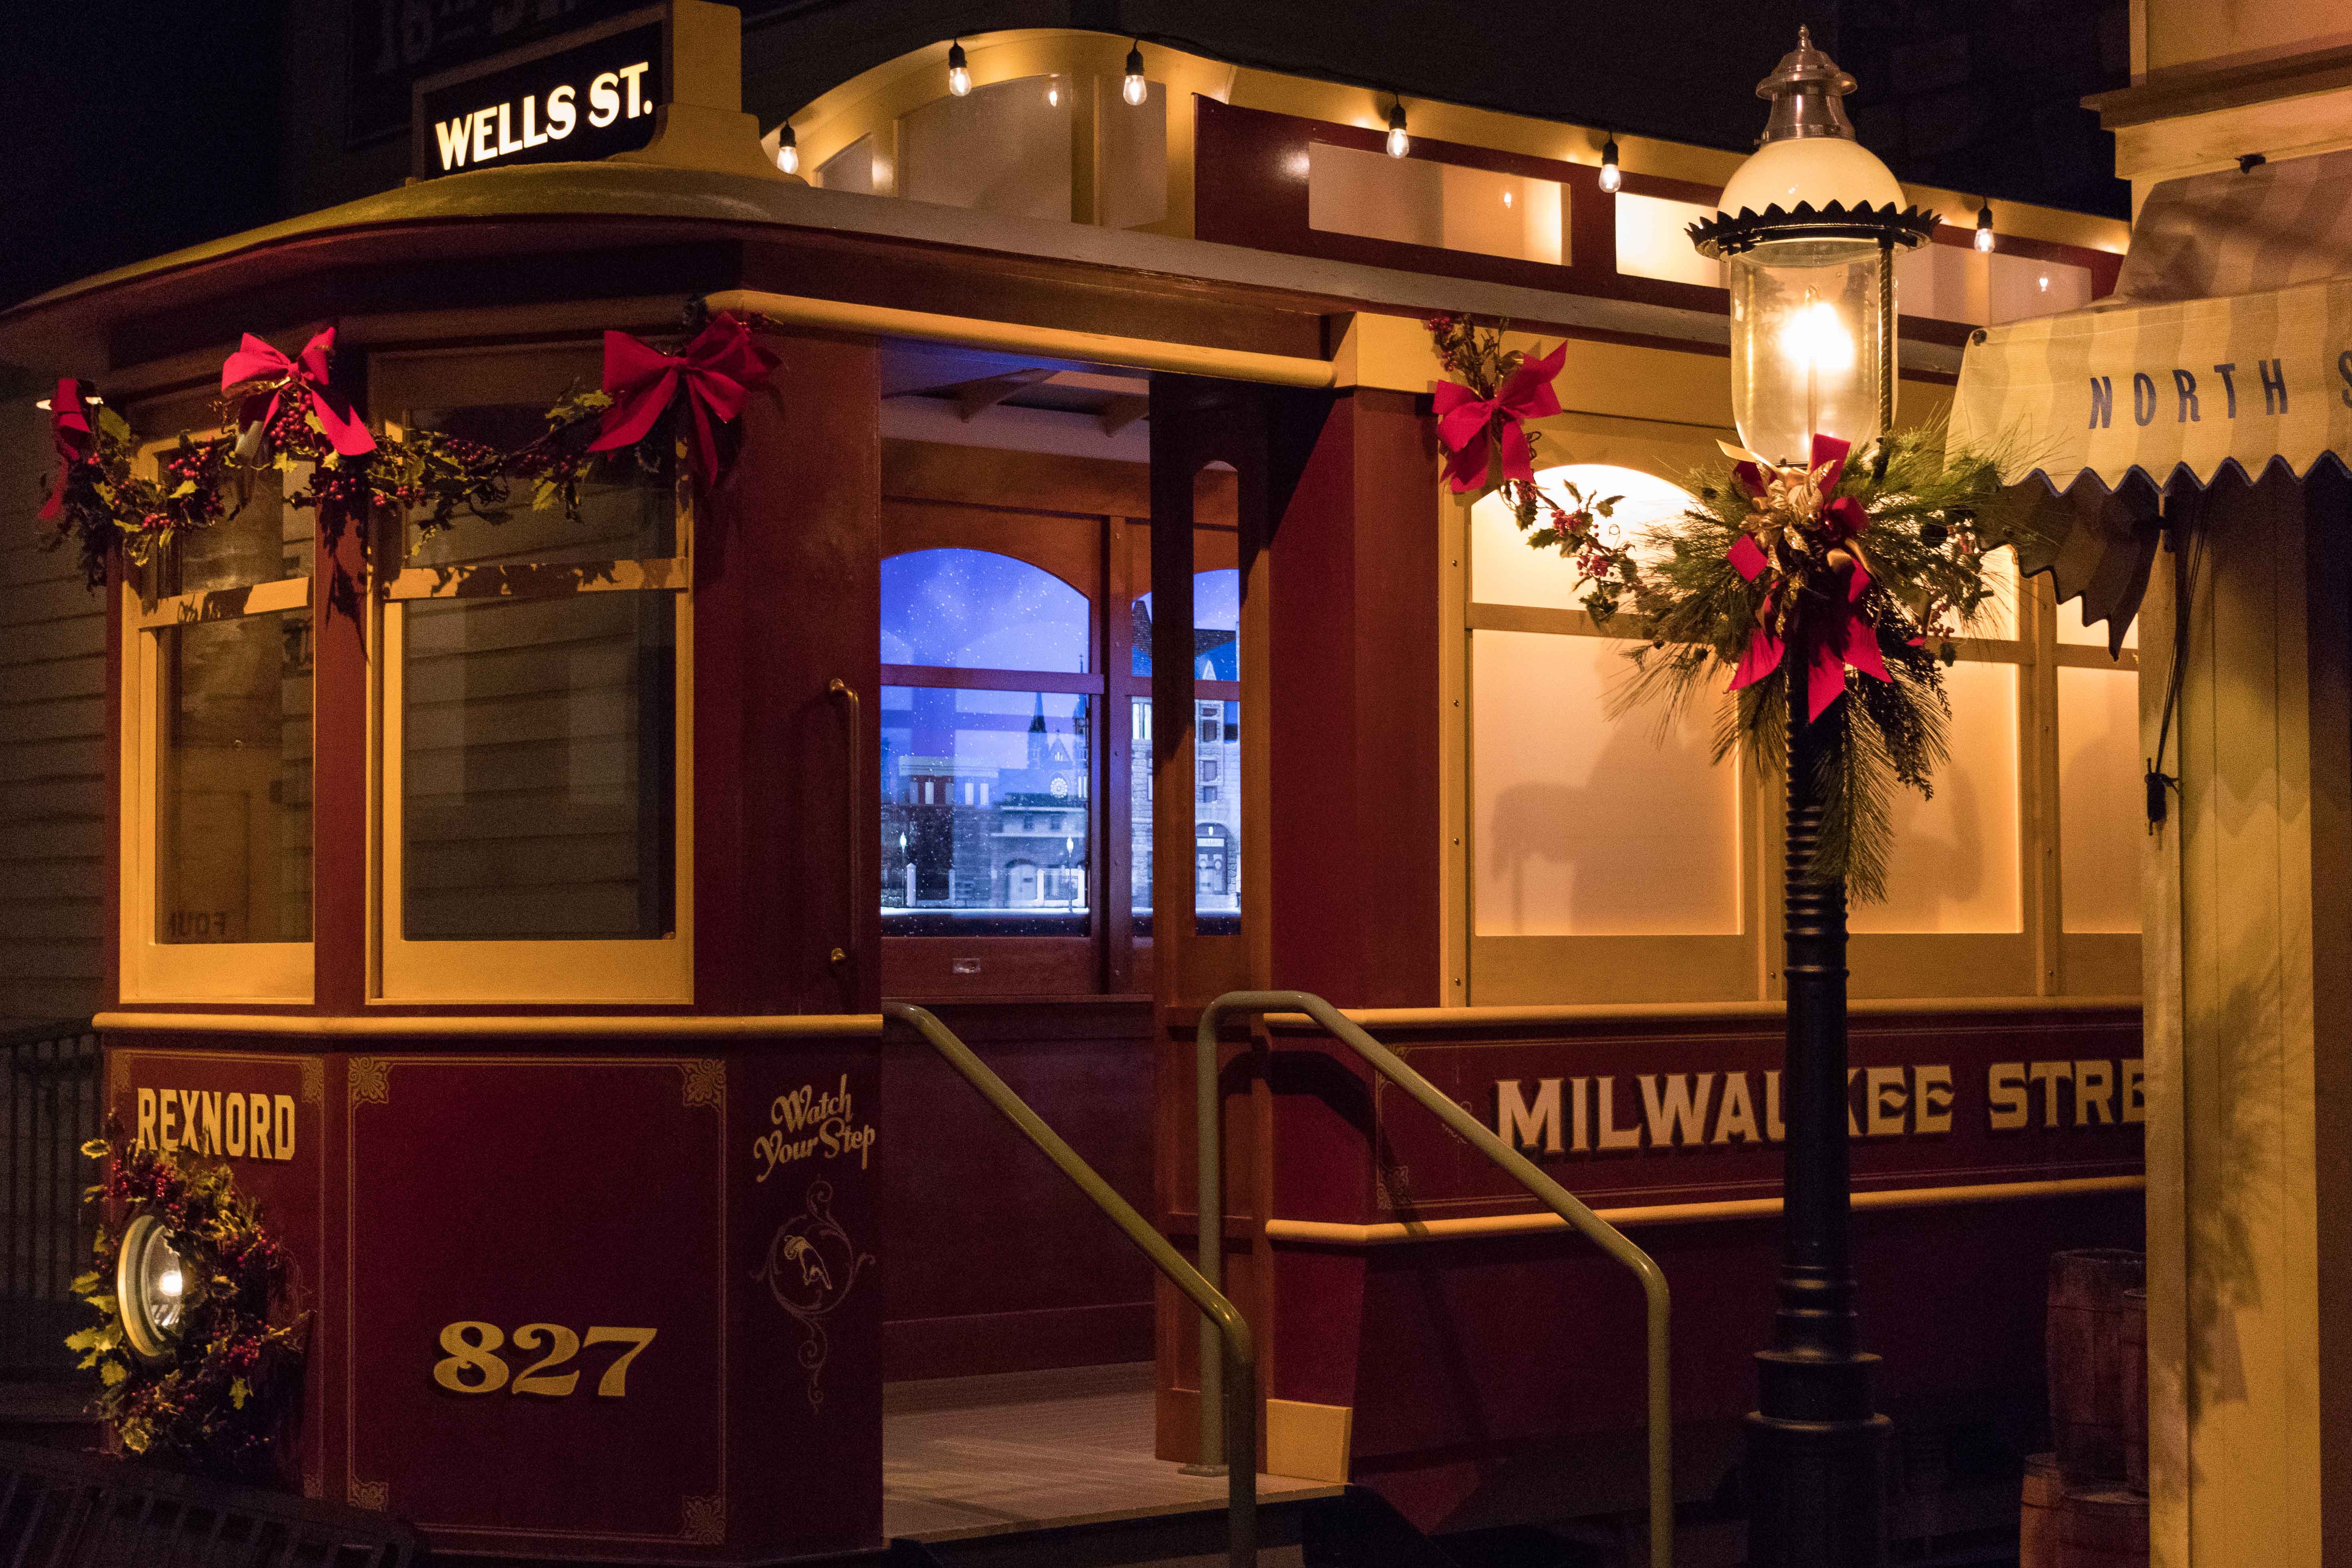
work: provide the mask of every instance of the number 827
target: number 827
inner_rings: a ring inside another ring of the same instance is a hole
[[[516,1349],[536,1354],[544,1344],[548,1352],[516,1374],[498,1352],[508,1338],[499,1326],[481,1321],[458,1321],[444,1327],[438,1340],[446,1355],[434,1365],[432,1377],[442,1387],[464,1394],[488,1394],[510,1386],[512,1394],[555,1397],[572,1395],[579,1384],[580,1371],[556,1372],[578,1355],[583,1347],[614,1342],[627,1346],[604,1371],[594,1390],[599,1397],[625,1397],[630,1363],[656,1338],[656,1329],[591,1326],[583,1337],[567,1327],[550,1323],[529,1323],[516,1330],[511,1340]]]

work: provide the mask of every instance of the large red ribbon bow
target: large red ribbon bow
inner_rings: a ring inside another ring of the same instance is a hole
[[[223,362],[221,391],[249,381],[265,384],[243,401],[238,416],[239,430],[266,429],[288,392],[305,399],[335,451],[345,457],[363,456],[375,450],[375,440],[346,402],[332,392],[329,383],[329,361],[333,349],[336,330],[331,326],[314,336],[297,357],[291,359],[253,334],[244,334],[239,349]]]
[[[68,378],[58,380],[49,408],[53,449],[58,470],[51,492],[38,513],[40,521],[54,521],[61,515],[73,467],[87,458],[94,447],[94,439],[86,407],[86,383]]]
[[[601,451],[626,447],[642,439],[684,386],[694,420],[696,469],[706,485],[714,482],[719,467],[714,425],[732,422],[740,413],[751,387],[765,380],[779,362],[752,342],[749,325],[732,313],[720,312],[677,355],[663,353],[624,332],[605,332],[603,390],[614,400],[603,416],[600,433],[588,449]]]
[[[1851,668],[1883,681],[1889,680],[1874,627],[1857,608],[1873,581],[1855,542],[1868,525],[1868,514],[1853,497],[1841,497],[1823,505],[1818,525],[1828,549],[1843,548],[1852,562],[1845,569],[1845,594],[1822,596],[1800,618],[1799,636],[1804,644],[1809,719],[1817,719],[1845,689],[1845,671]],[[1782,639],[1761,624],[1754,632],[1728,689],[1736,691],[1764,679],[1780,668],[1787,652]],[[1851,447],[1848,442],[1816,434],[1811,453],[1812,482],[1823,495],[1836,488]],[[1743,533],[1727,552],[1727,560],[1751,584],[1769,568],[1769,560],[1752,534]],[[1737,463],[1734,473],[1744,488],[1759,499],[1767,494],[1772,479],[1762,463],[1751,459]],[[1777,584],[1764,601],[1763,616],[1770,620],[1780,590]]]
[[[1492,398],[1480,398],[1470,389],[1450,381],[1437,384],[1433,396],[1440,438],[1448,454],[1446,471],[1453,490],[1460,494],[1484,487],[1488,472],[1489,426],[1501,452],[1501,481],[1532,482],[1531,452],[1522,423],[1526,418],[1549,416],[1562,412],[1552,384],[1564,362],[1565,342],[1542,359],[1523,359]]]

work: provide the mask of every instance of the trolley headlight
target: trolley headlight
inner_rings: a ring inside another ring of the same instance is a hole
[[[117,1275],[118,1304],[127,1337],[133,1351],[149,1361],[163,1360],[176,1343],[188,1285],[182,1259],[154,1215],[142,1215],[128,1228],[119,1258]]]

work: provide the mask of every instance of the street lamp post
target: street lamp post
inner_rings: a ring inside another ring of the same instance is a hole
[[[1824,815],[1814,775],[1829,718],[1809,720],[1804,679],[1790,679],[1784,915],[1787,1013],[1783,1249],[1771,1344],[1759,1352],[1759,1402],[1746,1422],[1750,1568],[1874,1568],[1885,1561],[1884,1454],[1890,1423],[1874,1412],[1868,1383],[1877,1358],[1858,1350],[1849,1240],[1845,887],[1811,874]],[[1773,105],[1762,144],[1726,186],[1718,214],[1691,229],[1701,253],[1723,259],[1730,299],[1734,413],[1745,447],[1772,462],[1808,463],[1816,434],[1849,441],[1857,456],[1893,423],[1895,385],[1894,256],[1928,238],[1935,216],[1906,206],[1892,174],[1857,142],[1838,100],[1855,85],[1801,30],[1798,47],[1758,89]]]

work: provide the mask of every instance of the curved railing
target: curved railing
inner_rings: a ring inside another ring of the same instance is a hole
[[[1670,1300],[1664,1276],[1649,1256],[1392,1053],[1318,995],[1294,991],[1238,991],[1221,995],[1202,1011],[1196,1031],[1196,1123],[1198,1130],[1199,1273],[1211,1289],[1222,1286],[1223,1170],[1218,1040],[1221,1023],[1236,1014],[1302,1013],[1441,1120],[1567,1223],[1634,1273],[1644,1290],[1647,1309],[1650,1564],[1670,1568],[1674,1536],[1669,1358]],[[1210,1408],[1223,1391],[1211,1382],[1216,1360],[1203,1338],[1202,1408]],[[1204,1426],[1203,1461],[1214,1463]]]
[[[1095,1172],[947,1026],[923,1007],[886,1001],[880,1012],[912,1027],[1103,1212],[1169,1280],[1189,1298],[1204,1317],[1202,1448],[1227,1454],[1229,1561],[1232,1568],[1257,1568],[1255,1359],[1252,1335],[1245,1321],[1215,1285],[1187,1263],[1165,1237]],[[1206,1415],[1223,1403],[1223,1439],[1218,1443]]]

